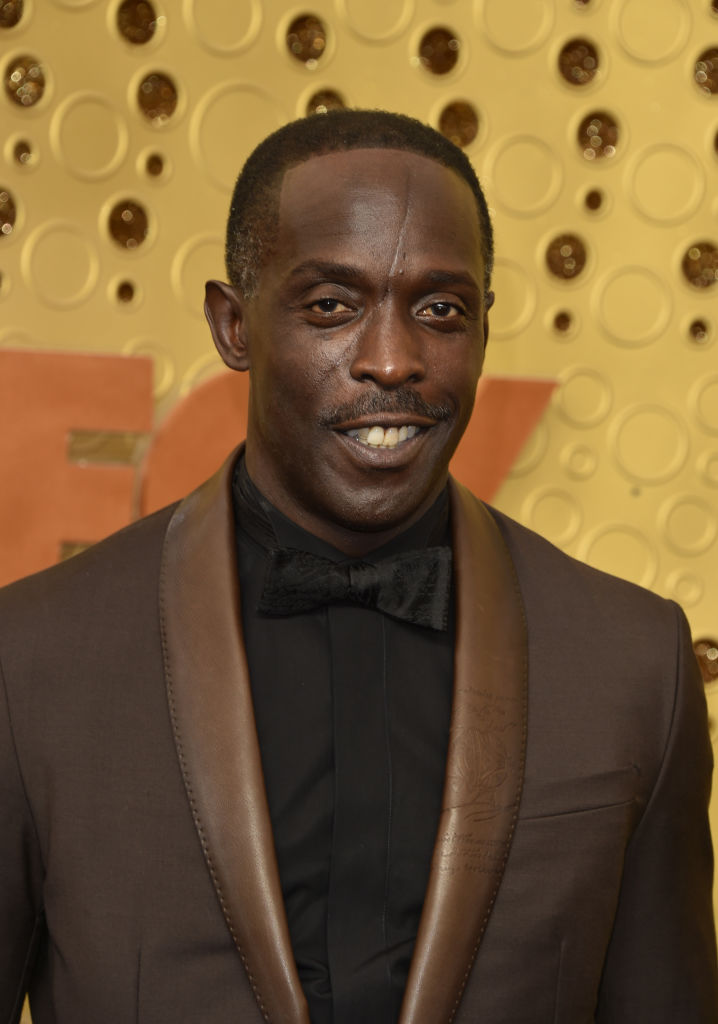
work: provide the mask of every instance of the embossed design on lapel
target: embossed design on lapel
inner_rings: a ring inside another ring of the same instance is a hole
[[[293,956],[275,856],[254,719],[247,667],[242,643],[231,490],[235,455],[208,483],[185,499],[176,509],[166,535],[160,586],[160,610],[167,691],[178,757],[200,841],[223,912],[264,1019],[279,1024],[309,1024],[309,1017]]]
[[[517,817],[524,772],[527,718],[527,644],[522,602],[510,555],[496,524],[487,509],[455,481],[450,482],[457,609],[454,696],[443,805],[426,896],[399,1024],[434,1024],[451,1021],[455,1016],[502,878]]]

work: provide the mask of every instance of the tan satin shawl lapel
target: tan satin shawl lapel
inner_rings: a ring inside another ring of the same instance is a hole
[[[501,881],[515,825],[523,780],[527,719],[527,663],[526,632],[522,601],[510,556],[493,517],[467,490],[451,481],[451,501],[457,612],[454,694],[444,797],[430,877],[399,1024],[439,1024],[453,1020]]]
[[[264,1019],[282,1024],[309,1024],[309,1017],[293,957],[276,862],[257,739],[246,661],[242,643],[231,491],[232,458],[215,477],[179,505],[167,530],[160,587],[160,606],[167,691],[179,760],[200,841],[227,924],[240,954]]]

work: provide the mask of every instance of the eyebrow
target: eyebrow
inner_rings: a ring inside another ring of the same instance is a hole
[[[364,276],[358,268],[351,265],[319,260],[308,260],[294,267],[288,275],[288,280],[307,275],[311,275],[328,280],[357,280]]]
[[[440,270],[427,271],[426,277],[427,281],[435,285],[461,285],[469,288],[478,293],[481,290],[478,281],[469,273]]]
[[[352,265],[320,260],[308,260],[294,267],[288,275],[289,281],[309,274],[329,281],[334,280],[354,281],[361,280],[365,275],[360,269]],[[481,288],[475,277],[468,273],[461,271],[439,270],[429,270],[425,275],[425,279],[430,285],[441,286],[462,285],[480,294]]]

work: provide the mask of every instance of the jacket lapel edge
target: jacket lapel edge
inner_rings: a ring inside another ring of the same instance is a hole
[[[443,802],[431,871],[400,1019],[401,1024],[435,1024],[437,1020],[451,1021],[456,1013],[500,886],[517,818],[524,773],[527,720],[527,641],[523,606],[513,564],[499,529],[488,509],[453,479],[450,485],[457,613],[453,703]]]
[[[179,504],[167,528],[160,581],[160,614],[167,695],[178,758],[198,836],[223,913],[264,1020],[310,1024],[291,946],[275,855],[242,634],[231,484],[236,452],[213,478]]]

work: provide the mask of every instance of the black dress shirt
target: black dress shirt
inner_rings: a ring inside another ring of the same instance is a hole
[[[294,547],[341,562],[348,556],[300,528],[275,509],[253,485],[241,460],[234,481],[243,626],[264,775],[282,889],[295,958],[313,1024],[394,1024],[398,1017],[427,884],[442,795],[451,706],[455,622],[451,609],[448,630],[439,632],[393,619],[373,609],[342,604],[280,618],[256,612],[263,584],[267,547]],[[449,542],[448,496],[445,491],[420,521],[370,555],[368,559]]]

